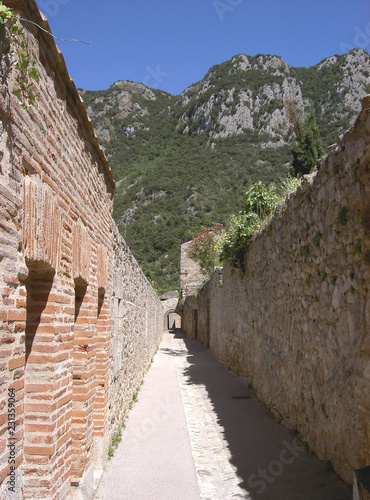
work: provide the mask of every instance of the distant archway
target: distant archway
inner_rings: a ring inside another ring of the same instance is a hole
[[[163,307],[163,319],[164,317],[163,330],[167,331],[175,329],[181,329],[181,313],[178,308],[179,304],[179,291],[170,291],[160,297]]]
[[[181,329],[181,317],[180,315],[176,313],[174,309],[167,310],[164,316],[164,330],[167,331],[175,329]]]

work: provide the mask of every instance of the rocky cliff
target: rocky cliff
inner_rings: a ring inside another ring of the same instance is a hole
[[[213,221],[225,222],[230,214],[239,210],[241,194],[246,185],[261,180],[267,183],[283,179],[288,175],[292,158],[290,151],[295,139],[286,107],[291,104],[303,115],[308,108],[314,108],[324,148],[335,142],[342,133],[347,130],[360,110],[361,99],[370,89],[370,57],[366,51],[355,49],[346,54],[332,56],[309,68],[292,68],[281,57],[268,55],[249,56],[240,54],[225,62],[211,68],[202,80],[192,85],[177,96],[133,82],[118,81],[105,91],[81,91],[99,137],[108,157],[118,185],[115,204],[115,218],[127,240],[148,276],[159,284],[160,291],[165,291],[168,282],[172,287],[178,284],[179,260],[178,245],[189,239],[188,229],[194,231],[202,224],[209,224]]]

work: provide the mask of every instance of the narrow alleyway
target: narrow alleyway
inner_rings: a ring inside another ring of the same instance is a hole
[[[348,487],[332,473],[325,470],[316,458],[309,455],[301,444],[286,429],[271,418],[262,404],[257,401],[253,393],[236,375],[224,368],[200,342],[184,338],[182,333],[166,333],[140,392],[138,401],[130,412],[120,445],[106,469],[96,495],[95,500],[226,500],[237,499],[270,500],[350,500],[352,495]]]

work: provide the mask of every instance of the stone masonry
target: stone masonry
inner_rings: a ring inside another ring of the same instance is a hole
[[[370,95],[362,100],[362,110],[353,127],[334,145],[330,147],[327,155],[320,163],[317,173],[304,180],[298,189],[275,214],[269,225],[256,236],[246,255],[244,276],[226,266],[214,273],[211,279],[196,296],[186,297],[181,324],[188,336],[198,338],[208,345],[220,360],[252,385],[258,397],[278,420],[299,434],[301,439],[321,460],[330,461],[339,475],[348,482],[352,482],[354,470],[370,465],[370,301],[368,292],[370,283]]]
[[[207,278],[200,268],[199,264],[189,257],[188,252],[189,247],[193,241],[189,241],[181,245],[180,277],[180,283],[182,294],[183,299],[194,294],[200,288]]]
[[[16,86],[16,71],[10,63],[10,35],[4,29],[0,34],[0,161],[0,243],[0,290],[2,301],[0,312],[0,494],[1,499],[41,498],[50,499],[89,499],[106,461],[108,446],[157,347],[163,330],[163,314],[162,305],[112,222],[112,207],[115,184],[107,161],[100,147],[84,105],[67,71],[63,58],[52,37],[33,24],[23,21],[30,54],[39,74],[39,80],[31,83],[37,102],[26,111],[11,92]],[[3,2],[20,11],[22,18],[32,21],[48,31],[49,27],[33,0]]]
[[[110,420],[111,432],[116,431],[121,423],[129,407],[133,395],[140,385],[155,353],[163,332],[164,313],[162,303],[146,278],[142,273],[138,264],[115,226],[114,228],[113,258],[112,269],[114,269],[111,308],[112,325],[111,348],[112,355],[110,363],[111,383],[109,398],[109,406],[113,409]]]

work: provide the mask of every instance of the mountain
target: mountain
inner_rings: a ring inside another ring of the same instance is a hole
[[[117,81],[108,90],[96,91],[80,90],[117,182],[114,210],[114,216],[123,235],[146,274],[155,284],[161,293],[178,287],[180,244],[189,239],[200,226],[218,222],[225,223],[231,213],[237,213],[241,207],[241,195],[246,186],[259,180],[266,183],[284,180],[291,170],[291,148],[296,140],[287,115],[287,105],[293,103],[302,115],[310,107],[314,108],[324,148],[337,140],[338,136],[348,128],[360,109],[361,98],[370,91],[370,56],[365,50],[354,49],[347,54],[332,56],[309,68],[292,68],[281,57],[268,55],[247,56],[240,54],[221,64],[212,67],[202,80],[192,85],[177,96],[130,81]]]

